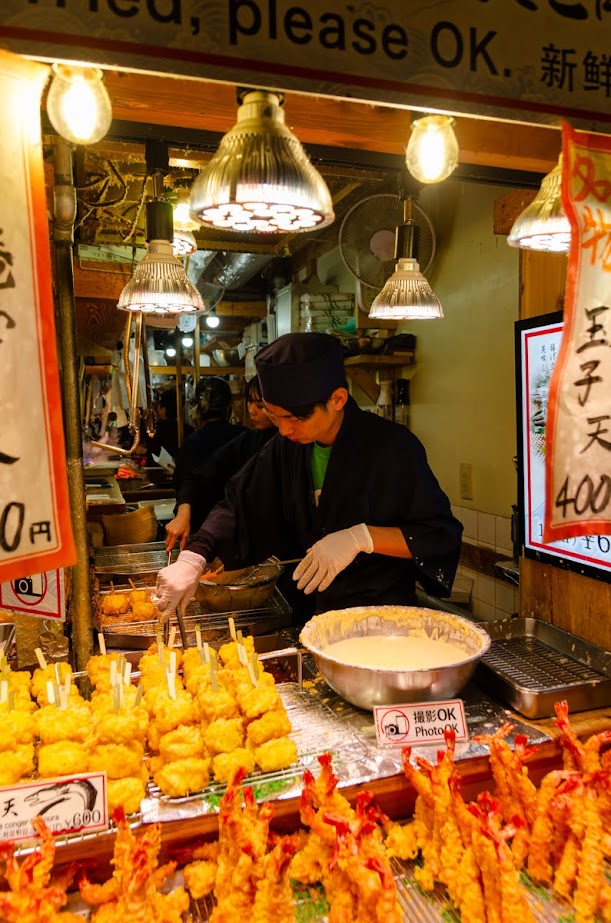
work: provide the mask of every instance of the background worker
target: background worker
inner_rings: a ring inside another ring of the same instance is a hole
[[[197,383],[194,400],[195,405],[194,418],[200,426],[186,438],[177,454],[174,481],[176,500],[173,519],[166,525],[166,547],[169,551],[178,541],[184,549],[189,534],[201,525],[210,508],[205,496],[198,492],[198,467],[210,459],[215,451],[244,432],[245,427],[230,422],[232,407],[232,394],[229,384],[220,376],[204,376]]]
[[[255,361],[267,412],[280,431],[228,482],[225,499],[215,506],[176,562],[158,573],[158,609],[166,615],[191,599],[207,562],[218,556],[228,567],[256,563],[275,553],[280,559],[303,558],[292,574],[298,589],[314,600],[318,612],[357,605],[414,604],[416,580],[431,594],[449,596],[460,553],[462,527],[428,464],[422,443],[403,426],[361,410],[347,392],[341,346],[337,339],[326,334],[300,333],[282,336],[256,354]],[[304,605],[295,620],[302,620],[311,614]]]

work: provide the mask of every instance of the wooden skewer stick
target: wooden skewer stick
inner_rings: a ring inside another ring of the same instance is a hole
[[[237,641],[237,637],[234,618],[230,616],[228,619],[230,633],[232,640]]]
[[[211,662],[210,650],[208,642],[204,642],[203,647],[204,657],[207,664]]]
[[[37,660],[41,669],[46,669],[47,665],[47,662],[40,648],[36,648],[35,653]]]
[[[2,680],[0,683],[0,703],[4,703],[8,701],[9,689],[8,681]]]
[[[144,693],[144,687],[141,685],[139,685],[137,691],[136,696],[134,700],[134,707],[136,707],[140,704],[142,697]]]
[[[133,590],[137,590],[138,588],[131,578],[128,578],[128,581]]]
[[[177,630],[175,626],[172,626],[169,633],[168,646],[170,649],[174,647],[175,643],[176,636]]]
[[[196,643],[197,647],[201,652],[202,646],[202,639],[201,630],[198,624],[195,627]]]
[[[101,631],[98,635],[98,640],[100,651],[103,656],[106,656],[107,652],[105,640],[104,636]]]

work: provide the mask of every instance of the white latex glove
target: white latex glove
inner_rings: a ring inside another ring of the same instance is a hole
[[[184,608],[193,597],[198,584],[199,578],[203,572],[207,560],[202,556],[190,551],[181,551],[176,562],[160,570],[157,575],[156,604],[163,621],[167,621],[170,615],[179,607]]]
[[[373,541],[366,525],[362,523],[349,528],[329,534],[314,544],[308,551],[293,573],[293,579],[297,581],[297,589],[304,589],[305,594],[311,594],[316,590],[325,591],[336,576],[351,563],[359,552],[371,553],[373,549]]]

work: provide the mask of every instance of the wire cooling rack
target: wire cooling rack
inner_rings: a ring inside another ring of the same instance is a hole
[[[414,878],[416,863],[393,859],[391,863],[397,888],[397,899],[405,923],[460,923],[461,916],[451,903],[444,888],[439,884],[432,893],[423,891]],[[532,913],[537,923],[573,923],[574,915],[569,903],[559,898],[548,889],[534,883],[525,872],[520,874],[520,882]],[[293,883],[297,923],[328,923],[329,906],[321,886],[305,887]],[[213,896],[208,896],[198,901],[193,901],[185,918],[186,923],[208,923],[215,905]]]

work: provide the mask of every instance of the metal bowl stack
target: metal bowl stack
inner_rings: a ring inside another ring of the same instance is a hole
[[[312,618],[301,631],[300,640],[304,647],[310,651],[320,672],[330,687],[346,700],[360,708],[371,711],[375,705],[407,704],[411,702],[437,701],[456,696],[471,677],[479,660],[489,649],[491,641],[484,629],[467,619],[450,613],[419,607],[382,606],[378,607],[360,607],[330,611]],[[447,642],[457,646],[466,652],[464,660],[446,666],[415,669],[387,668],[353,665],[330,656],[325,650],[333,643],[352,637],[410,634]]]

